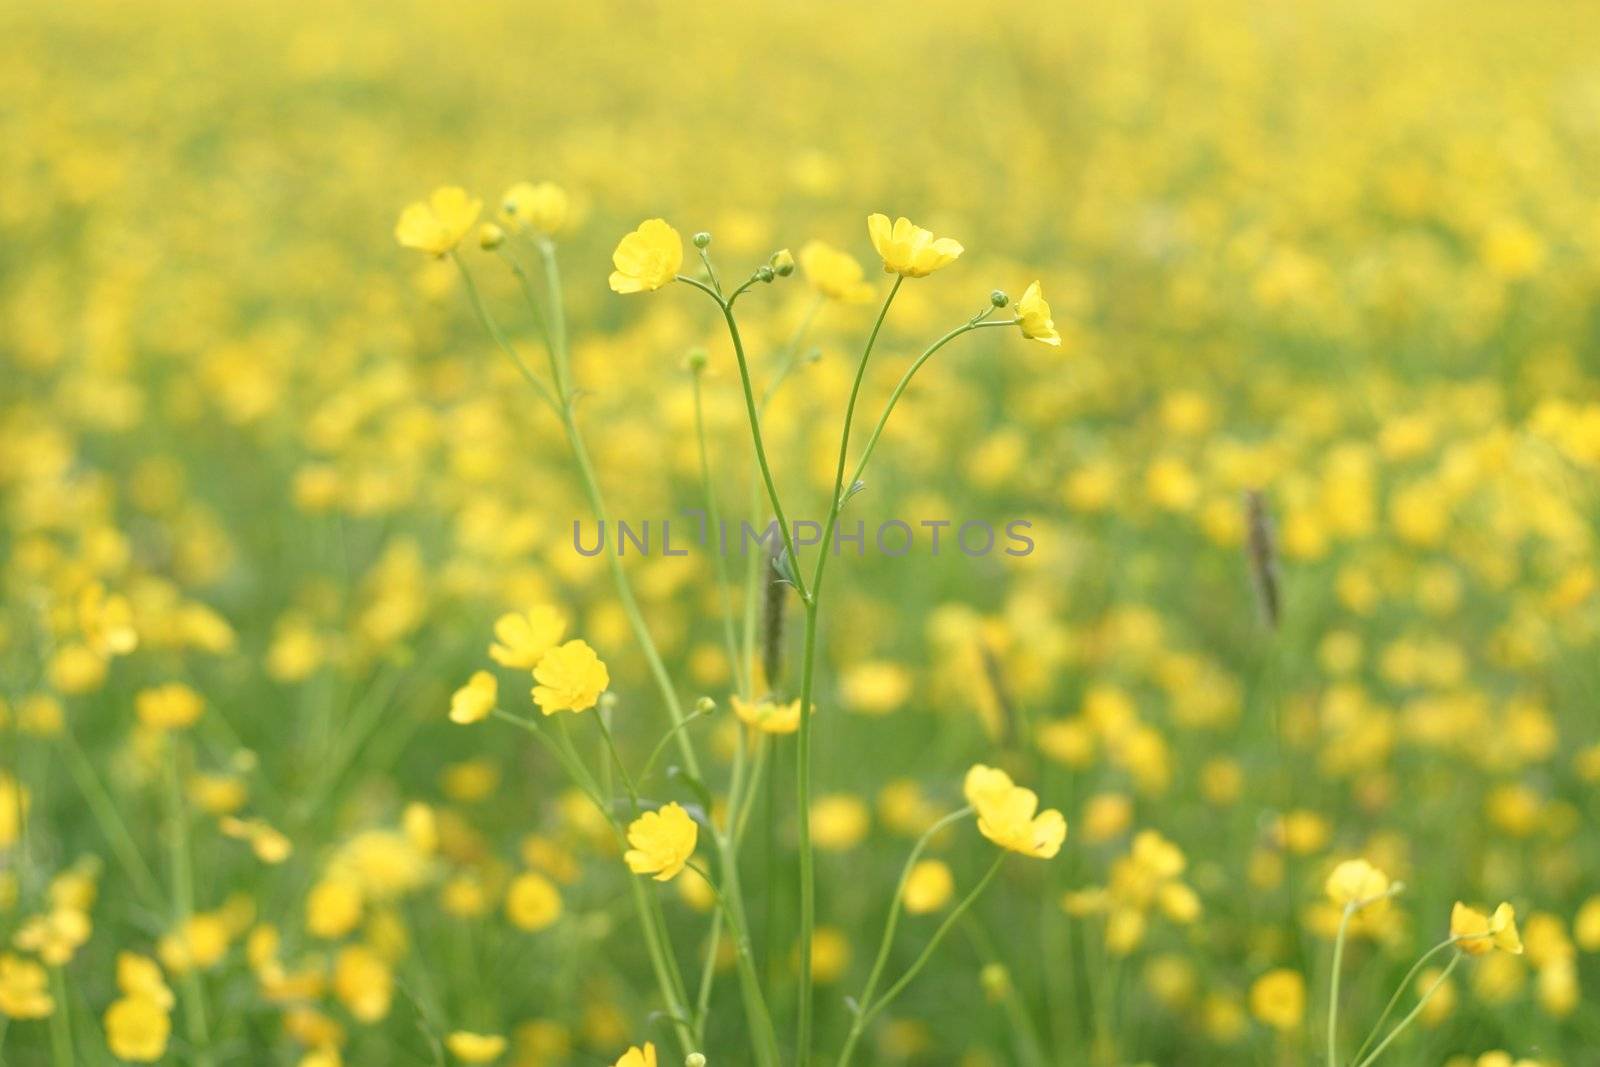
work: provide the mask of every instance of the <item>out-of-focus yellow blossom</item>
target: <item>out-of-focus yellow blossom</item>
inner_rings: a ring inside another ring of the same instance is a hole
[[[401,246],[441,256],[453,251],[476,223],[482,208],[482,201],[469,195],[463,188],[446,185],[435,190],[426,201],[413,202],[403,209],[395,228],[395,238]]]
[[[227,916],[214,911],[195,914],[159,940],[157,953],[163,966],[173,974],[185,974],[192,971],[209,969],[221,962],[228,950],[231,932]]]
[[[1386,874],[1364,859],[1358,858],[1340,862],[1330,873],[1325,883],[1325,892],[1332,903],[1339,907],[1360,906],[1385,898],[1389,890],[1390,883]]]
[[[1519,956],[1524,951],[1517,927],[1514,908],[1508,903],[1502,902],[1490,916],[1457,900],[1451,912],[1450,933],[1460,950],[1470,955],[1482,956],[1497,950]]]
[[[870,829],[870,813],[866,804],[857,797],[847,794],[831,794],[814,800],[811,809],[811,830],[815,847],[830,851],[846,851],[855,847],[866,837]]]
[[[162,730],[174,730],[186,728],[198,720],[204,711],[205,706],[203,698],[191,688],[181,683],[171,682],[139,691],[135,697],[135,710],[143,725]]]
[[[636,1046],[629,1047],[613,1065],[613,1067],[657,1067],[657,1056],[656,1049],[653,1043],[647,1041],[642,1047]]]
[[[487,718],[496,705],[498,697],[498,682],[490,672],[481,670],[474,673],[466,684],[456,690],[452,696],[449,714],[451,721],[460,724],[471,724]]]
[[[814,980],[820,984],[831,984],[841,979],[848,968],[851,956],[851,948],[848,936],[835,926],[818,926],[815,931],[812,941],[811,973]]]
[[[885,272],[914,278],[926,276],[955,261],[964,251],[963,245],[951,238],[935,238],[931,232],[915,225],[903,216],[891,222],[886,215],[875,213],[868,217],[867,224],[869,236],[876,251],[882,259]]]
[[[49,975],[43,966],[36,962],[10,953],[0,954],[0,1014],[18,1020],[38,1019],[47,1017],[53,1013],[55,1006],[54,1000],[49,991]]]
[[[4,772],[0,772],[0,849],[8,849],[16,843],[20,835],[22,824],[28,813],[30,796],[26,787]]]
[[[157,962],[151,958],[130,952],[120,952],[117,957],[116,968],[116,984],[125,996],[148,1000],[164,1010],[170,1010],[175,1002],[174,995],[167,985]]]
[[[579,639],[570,641],[549,650],[534,669],[534,679],[538,683],[532,690],[533,700],[546,716],[561,711],[580,712],[594,706],[611,681],[607,669],[596,653],[585,641]]]
[[[1579,948],[1586,952],[1600,952],[1600,894],[1586,899],[1579,909],[1573,923],[1573,936]]]
[[[1059,347],[1061,339],[1051,315],[1051,309],[1043,297],[1039,281],[1035,280],[1026,289],[1015,305],[1019,327],[1024,337]]]
[[[623,858],[633,873],[651,875],[658,881],[669,881],[681,872],[694,852],[698,838],[698,826],[681,805],[672,801],[656,811],[645,812],[628,825],[627,838],[630,847]]]
[[[566,630],[566,621],[556,609],[547,605],[537,605],[522,613],[509,613],[498,617],[494,626],[496,641],[489,648],[490,657],[501,666],[522,669],[532,669],[560,641]]]
[[[800,723],[800,702],[798,698],[788,702],[778,703],[768,696],[748,701],[737,695],[730,695],[729,702],[738,719],[759,732],[776,735],[792,734],[798,730]]]
[[[138,996],[125,996],[113,1002],[103,1016],[107,1043],[112,1053],[122,1060],[134,1062],[155,1062],[165,1055],[171,1032],[171,1022],[167,1008],[149,999]]]
[[[292,853],[292,843],[288,837],[274,827],[259,819],[240,819],[232,817],[225,817],[218,823],[224,834],[230,837],[249,842],[254,853],[263,863],[278,864],[285,862]]]
[[[375,952],[363,945],[348,945],[340,950],[334,962],[333,979],[333,991],[345,1008],[357,1021],[371,1024],[379,1021],[388,1016],[393,996],[394,979],[388,964]]]
[[[331,940],[341,938],[354,929],[361,919],[364,903],[361,888],[355,881],[343,878],[328,878],[313,886],[306,900],[306,924],[308,932],[317,937]]]
[[[906,911],[912,914],[928,914],[942,909],[949,901],[954,891],[954,877],[948,865],[938,859],[921,860],[913,866],[907,877],[902,899]]]
[[[862,266],[854,257],[820,240],[811,240],[800,249],[799,262],[809,283],[823,296],[846,303],[863,303],[871,300],[874,293],[872,286],[863,280],[864,274]]]
[[[531,872],[526,872],[513,879],[507,891],[505,907],[507,917],[512,924],[526,931],[535,932],[549,927],[559,919],[562,913],[562,899],[555,885],[541,875]]]
[[[17,948],[37,954],[45,962],[53,966],[62,966],[71,960],[79,948],[87,942],[92,932],[92,924],[87,912],[74,907],[55,906],[48,911],[25,920],[12,937],[13,943]]]
[[[561,231],[566,226],[571,200],[563,188],[550,181],[536,183],[519,182],[507,189],[501,199],[501,218],[514,228],[528,227],[543,235],[551,236]]]
[[[848,668],[844,673],[840,683],[845,705],[852,710],[875,715],[886,714],[899,708],[910,696],[913,682],[910,673],[903,665],[885,661],[867,661]]]
[[[1255,980],[1249,991],[1250,1013],[1260,1022],[1279,1031],[1292,1031],[1301,1027],[1304,1017],[1306,998],[1305,980],[1298,971],[1282,968],[1267,972]]]
[[[615,269],[609,277],[610,288],[616,293],[627,294],[657,290],[674,280],[682,264],[683,250],[681,238],[676,230],[659,217],[645,221],[636,229],[623,237],[614,251],[612,258]]]
[[[492,1063],[503,1054],[507,1046],[506,1038],[500,1035],[483,1034],[466,1031],[454,1031],[447,1036],[446,1045],[453,1057],[463,1063],[476,1064]]]

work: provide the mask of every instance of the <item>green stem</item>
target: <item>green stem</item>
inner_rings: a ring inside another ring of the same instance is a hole
[[[62,967],[53,965],[50,969],[55,1003],[55,1010],[50,1014],[49,1028],[52,1063],[57,1067],[71,1067],[75,1063],[69,1013],[68,994]]]
[[[725,555],[719,540],[709,547],[721,596],[724,635],[736,689],[746,699],[752,699],[753,693],[745,678],[744,665],[739,652],[735,626],[733,600]],[[721,518],[713,482],[704,416],[702,375],[698,369],[692,375],[694,415],[700,463],[702,490],[705,497],[708,538],[716,538],[721,529]]]
[[[169,852],[175,925],[182,936],[187,936],[187,927],[194,914],[192,861],[188,839],[188,819],[181,786],[180,761],[185,753],[183,739],[170,733],[166,739],[166,772],[169,807]],[[199,970],[191,962],[179,983],[184,1002],[185,1029],[196,1062],[206,1067],[212,1063],[207,1016]]]
[[[1359,1062],[1370,1045],[1377,1037],[1380,1029],[1411,985],[1414,979],[1426,964],[1430,960],[1440,952],[1455,945],[1458,939],[1452,937],[1440,942],[1418,958],[1397,987],[1363,1043],[1355,1054],[1354,1059]]]
[[[623,761],[615,743],[613,735],[599,707],[594,709],[594,717],[604,740],[605,745],[622,779],[624,787],[627,792],[635,814],[640,810],[639,792]]]
[[[1412,1010],[1396,1026],[1389,1034],[1366,1058],[1360,1061],[1355,1067],[1365,1067],[1375,1061],[1379,1056],[1420,1014],[1436,991],[1448,980],[1451,974],[1462,958],[1462,954],[1456,953],[1439,977],[1426,991]]]
[[[63,729],[59,736],[59,741],[69,772],[75,780],[100,828],[146,907],[158,912],[165,911],[164,896],[154,873],[144,859],[119,813],[115,802],[68,730]]]
[[[836,1067],[848,1067],[857,1044],[872,1020],[897,998],[925,966],[947,933],[975,902],[1000,870],[1005,858],[1003,851],[972,891],[955,907],[936,931],[922,952],[903,976],[880,997],[876,1003],[858,1005],[858,1013]]]
[[[470,272],[457,251],[450,253],[457,265],[465,284],[471,304],[481,324],[502,353],[535,390],[542,400],[554,410],[561,411],[560,407],[546,384],[536,376],[516,352],[489,313]]]
[[[1338,1067],[1336,1047],[1342,960],[1350,920],[1357,907],[1356,901],[1350,901],[1344,906],[1337,932],[1333,952],[1329,999],[1327,1046],[1328,1067]]]
[[[735,908],[707,872],[696,864],[692,863],[687,865],[698,874],[712,891],[732,937],[742,984],[758,1009],[755,1015],[758,1061],[763,1064],[777,1064],[781,1062],[776,1035],[765,1001],[761,994],[759,981],[748,936],[740,909]],[[730,868],[724,870],[724,876],[736,885],[736,876]]]

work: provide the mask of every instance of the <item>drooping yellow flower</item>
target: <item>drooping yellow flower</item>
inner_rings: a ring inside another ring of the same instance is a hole
[[[544,235],[553,235],[563,228],[567,220],[570,203],[568,195],[564,189],[552,182],[544,181],[539,183],[519,182],[508,188],[501,198],[501,217],[513,229],[530,228]]]
[[[1523,948],[1516,923],[1514,907],[1503,901],[1490,916],[1457,900],[1452,909],[1450,929],[1451,937],[1457,940],[1457,946],[1462,952],[1476,956],[1486,955],[1496,949],[1515,955],[1521,955]]]
[[[1296,971],[1281,968],[1267,972],[1254,982],[1249,993],[1250,1011],[1257,1019],[1268,1026],[1281,1031],[1293,1031],[1301,1025],[1304,1017],[1306,994],[1304,977]]]
[[[612,1067],[657,1067],[657,1053],[653,1043],[647,1042],[641,1047],[629,1047],[616,1062]]]
[[[1359,906],[1377,901],[1388,893],[1390,885],[1387,875],[1364,859],[1358,858],[1342,862],[1335,867],[1325,882],[1325,891],[1332,903],[1342,908],[1351,905]]]
[[[171,1010],[174,1004],[174,995],[165,982],[160,966],[154,959],[134,953],[122,952],[117,957],[116,981],[119,989],[126,996],[148,1000],[164,1010]]]
[[[949,866],[942,861],[930,859],[921,861],[914,866],[907,877],[902,899],[906,911],[912,914],[928,914],[939,910],[947,904],[954,892],[954,878]]]
[[[498,684],[494,675],[481,669],[473,674],[467,684],[457,689],[452,696],[449,718],[453,722],[460,724],[476,723],[488,717],[496,705],[498,697]]]
[[[1060,811],[1051,808],[1039,813],[1037,795],[1030,789],[1016,787],[1002,797],[980,804],[978,808],[978,828],[985,837],[1004,848],[1031,857],[1047,859],[1057,855],[1066,835],[1067,829],[1065,818]]]
[[[630,870],[638,874],[650,874],[658,881],[669,881],[681,872],[695,850],[698,836],[698,826],[681,805],[673,801],[656,811],[643,813],[629,825],[626,835],[631,848],[623,856]]]
[[[54,1010],[54,1001],[48,990],[49,979],[47,971],[37,962],[11,954],[0,954],[0,1015],[19,1020],[47,1018]]]
[[[537,605],[522,613],[508,613],[497,619],[494,626],[496,642],[489,647],[489,656],[502,666],[521,669],[530,669],[536,666],[544,655],[561,640],[566,628],[566,621],[554,608],[547,605]]]
[[[1042,295],[1039,281],[1035,280],[1029,285],[1015,305],[1019,327],[1024,337],[1055,346],[1060,346],[1060,336],[1051,317],[1051,309]]]
[[[620,294],[654,291],[674,280],[682,264],[683,250],[681,238],[677,231],[662,219],[654,218],[641,223],[639,227],[622,238],[613,254],[614,269],[609,279],[610,289]]]
[[[506,1039],[500,1035],[488,1035],[465,1031],[456,1031],[447,1036],[446,1044],[453,1057],[464,1063],[477,1064],[492,1063],[504,1053],[507,1043]]]
[[[557,921],[562,913],[562,899],[556,886],[542,875],[532,872],[525,872],[512,881],[507,892],[505,907],[507,918],[520,929],[533,932],[545,929]]]
[[[567,642],[549,651],[541,660],[533,673],[537,683],[532,692],[533,700],[546,716],[565,710],[580,712],[594,706],[610,682],[607,668],[592,648],[580,639]]]
[[[441,256],[451,252],[472,229],[480,214],[483,201],[472,197],[461,187],[447,186],[435,190],[427,201],[413,202],[404,208],[395,227],[395,237],[401,246]]]
[[[799,252],[799,261],[809,283],[823,296],[846,303],[859,303],[871,300],[874,288],[863,280],[864,274],[862,266],[853,256],[819,240],[811,240]]]
[[[144,725],[162,730],[182,729],[192,725],[204,711],[204,699],[191,688],[181,683],[171,682],[142,690],[135,696],[135,710],[140,720]]]
[[[776,703],[769,695],[753,701],[747,701],[736,695],[731,695],[730,702],[737,718],[749,726],[763,733],[778,735],[792,734],[798,730],[800,723],[800,702],[798,698],[785,703]]]
[[[132,1062],[154,1062],[164,1057],[171,1032],[171,1024],[168,1010],[155,1002],[140,996],[126,996],[113,1002],[106,1011],[103,1019],[107,1043],[112,1053],[119,1059]]]
[[[869,235],[876,250],[882,258],[885,272],[914,278],[926,276],[954,261],[964,252],[963,245],[951,238],[935,238],[931,232],[916,225],[903,216],[891,223],[886,215],[874,213],[867,220]]]

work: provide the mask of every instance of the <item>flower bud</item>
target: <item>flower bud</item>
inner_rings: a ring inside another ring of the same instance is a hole
[[[711,697],[703,696],[696,702],[695,709],[695,714],[700,715],[710,714],[716,710],[716,703]]]
[[[709,232],[701,231],[694,234],[692,238],[692,242],[697,249],[703,250],[707,248],[711,242],[712,236]]]
[[[770,265],[779,277],[787,277],[794,273],[795,267],[795,260],[789,249],[785,248],[774,253],[769,261]]]
[[[776,275],[774,269],[769,266],[764,265],[755,272],[756,279],[764,283],[771,283]]]
[[[689,350],[685,358],[685,366],[692,373],[698,374],[704,370],[708,363],[708,353],[703,347],[696,347]]]
[[[505,240],[505,232],[499,225],[492,223],[485,223],[480,227],[478,236],[480,248],[487,250],[492,250],[501,246]]]
[[[992,306],[998,309],[1006,307],[1009,302],[1009,297],[1004,291],[996,289],[990,293],[990,299]]]
[[[685,1067],[706,1067],[707,1059],[702,1053],[695,1052],[689,1054],[686,1058],[685,1063]]]

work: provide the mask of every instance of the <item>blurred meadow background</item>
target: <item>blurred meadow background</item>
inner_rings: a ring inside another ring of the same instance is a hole
[[[505,722],[450,723],[451,694],[481,668],[501,614],[551,604],[609,665],[618,747],[638,770],[669,725],[603,560],[572,551],[572,520],[591,518],[560,429],[479,329],[454,264],[396,247],[395,216],[439,185],[462,184],[493,211],[514,181],[555,181],[572,199],[558,238],[580,418],[614,517],[659,519],[701,502],[690,350],[707,350],[703,400],[714,479],[730,516],[748,515],[752,470],[740,381],[717,308],[685,285],[626,299],[607,290],[611,248],[646,216],[715,235],[710,251],[728,278],[819,238],[859,258],[876,293],[888,288],[863,224],[868,212],[907,215],[968,251],[898,295],[863,388],[869,420],[911,358],[944,330],[1039,278],[1063,339],[1059,349],[985,330],[940,352],[898,407],[849,518],[1031,520],[1033,555],[842,556],[822,614],[816,688],[817,1063],[834,1062],[912,841],[958,799],[974,761],[1005,767],[1070,824],[1059,857],[1014,860],[865,1038],[857,1062],[930,1066],[1322,1063],[1334,927],[1322,883],[1337,861],[1363,856],[1407,888],[1345,945],[1342,1020],[1359,1042],[1417,957],[1447,934],[1452,902],[1515,904],[1527,951],[1467,960],[1387,1056],[1406,1064],[1600,1064],[1600,752],[1595,480],[1600,444],[1600,12],[1577,3],[1169,1],[1107,5],[482,3],[25,1],[0,7],[0,1064],[245,1064],[606,1064],[648,1039],[677,1064],[614,840],[542,747]],[[826,510],[845,395],[876,305],[819,300],[803,271],[745,297],[740,319],[758,378],[801,327],[807,353],[765,415],[775,476],[800,516]],[[711,557],[625,560],[678,693],[720,705],[691,727],[719,799],[741,745]],[[787,1036],[796,974],[793,738],[774,737],[741,861],[755,960]],[[717,953],[704,1051],[713,1067],[752,1062],[726,939]],[[659,890],[685,975],[698,980],[713,902],[691,875]],[[460,252],[517,348],[542,351],[514,278],[471,238]],[[1282,612],[1273,625],[1251,585],[1249,491],[1271,527]],[[964,892],[995,849],[964,825],[930,847]],[[903,971],[940,918],[907,915],[891,959]],[[525,672],[500,672],[500,706],[533,716]],[[791,614],[778,689],[792,698],[800,628]],[[572,733],[597,770],[600,738],[580,719]],[[657,774],[647,793],[691,802],[681,783]]]

